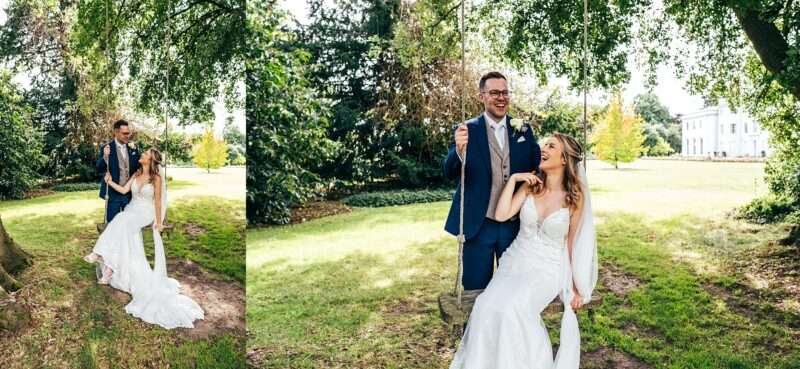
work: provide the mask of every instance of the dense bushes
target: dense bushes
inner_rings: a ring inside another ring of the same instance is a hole
[[[452,199],[453,191],[441,189],[433,190],[419,190],[415,191],[403,190],[361,193],[347,197],[343,200],[347,205],[359,207],[380,207],[442,201],[448,201]]]
[[[768,160],[765,167],[765,179],[769,187],[771,193],[778,194],[787,199],[793,200],[796,207],[800,207],[800,147],[789,147],[785,146],[778,146],[778,150]]]
[[[761,224],[788,221],[786,222],[800,223],[800,206],[796,203],[785,197],[777,197],[773,195],[757,198],[746,205],[737,209],[735,215],[738,218]]]
[[[773,151],[765,166],[765,180],[769,189],[770,195],[762,199],[757,199],[738,211],[743,218],[753,221],[764,222],[772,222],[781,221],[800,225],[800,100],[788,95],[786,91],[773,84],[762,92],[766,98],[758,100],[758,104],[751,113],[770,133],[770,141]]]
[[[287,51],[280,46],[292,37],[276,27],[282,19],[273,9],[274,3],[267,2],[266,7],[248,4],[248,29],[251,49],[246,66],[247,97],[246,102],[248,167],[247,165],[247,219],[250,224],[268,223],[275,224],[286,224],[290,219],[291,207],[300,205],[319,192],[321,181],[317,171],[323,163],[329,162],[337,147],[324,135],[328,124],[329,105],[311,89],[305,75],[305,63],[308,57],[304,51]]]
[[[100,186],[98,182],[80,182],[76,183],[66,183],[54,185],[51,189],[58,192],[76,192],[94,190],[99,190]]]

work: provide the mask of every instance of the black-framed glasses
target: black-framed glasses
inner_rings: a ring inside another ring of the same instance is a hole
[[[495,99],[499,98],[501,96],[505,98],[508,98],[511,94],[512,93],[508,90],[491,90],[487,91],[483,91],[481,92],[487,94],[490,96]]]

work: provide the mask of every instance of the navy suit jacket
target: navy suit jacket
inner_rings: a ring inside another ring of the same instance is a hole
[[[485,218],[489,203],[492,176],[490,150],[487,133],[485,116],[481,115],[467,122],[469,140],[467,147],[465,172],[464,227],[464,234],[468,240],[477,235]],[[509,147],[510,165],[510,173],[531,172],[538,169],[541,159],[541,150],[531,127],[528,124],[526,132],[515,131],[509,124],[511,117],[506,120],[507,143]],[[459,228],[460,184],[461,161],[457,154],[454,141],[443,163],[445,177],[451,180],[459,180],[445,226],[445,231],[458,236]],[[519,143],[520,137],[524,137],[524,141]]]
[[[96,165],[98,172],[101,176],[100,185],[100,197],[105,199],[106,189],[106,185],[103,179],[106,172],[106,163],[103,157],[103,150],[105,146],[111,145],[111,151],[109,157],[109,171],[115,183],[124,187],[125,183],[119,183],[120,175],[120,171],[115,141],[113,140],[101,147],[99,155]],[[139,161],[140,157],[138,150],[130,148],[130,146],[126,145],[129,162],[130,178],[140,167]],[[118,192],[114,189],[108,186],[109,194],[109,200],[112,200],[124,197],[128,198],[132,197],[130,193],[124,195]]]

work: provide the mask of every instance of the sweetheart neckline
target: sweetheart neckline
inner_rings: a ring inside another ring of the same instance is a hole
[[[551,213],[544,217],[544,219],[540,222],[539,223],[540,218],[538,212],[538,210],[536,206],[534,197],[530,195],[528,195],[529,198],[532,203],[533,209],[536,215],[536,222],[539,227],[543,226],[544,223],[550,218],[562,210],[566,210],[569,208],[564,207],[560,207],[560,208],[551,212]]]
[[[138,182],[138,180],[135,176],[133,179],[134,184],[133,182],[132,188],[135,184],[138,190],[139,188],[139,191],[137,192],[141,193],[141,189],[143,189],[143,186],[145,186],[149,184],[152,185],[152,183],[148,182],[147,182],[143,185],[139,185]]]

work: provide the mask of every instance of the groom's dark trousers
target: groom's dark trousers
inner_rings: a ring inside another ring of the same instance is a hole
[[[100,147],[100,151],[96,165],[100,178],[100,197],[105,199],[106,191],[106,183],[103,181],[107,168],[110,173],[114,182],[120,185],[126,185],[120,182],[121,174],[120,160],[116,146],[116,141],[112,141]],[[115,216],[125,208],[131,199],[131,194],[121,194],[109,186],[108,189],[109,196],[108,207],[106,213],[106,221],[111,222]],[[127,151],[128,165],[128,172],[127,177],[130,178],[139,168],[139,162],[140,156],[137,150],[125,144],[125,150]],[[103,148],[107,145],[111,147],[108,163],[108,169],[106,163],[103,156]]]
[[[466,239],[464,250],[464,271],[462,282],[465,289],[484,289],[491,279],[496,262],[510,245],[519,231],[519,220],[515,217],[510,221],[498,222],[487,217],[491,195],[493,177],[500,173],[531,172],[538,168],[541,158],[541,151],[530,126],[518,131],[512,128],[509,123],[511,116],[506,121],[505,127],[509,158],[510,170],[505,172],[496,168],[493,172],[486,118],[482,115],[467,122],[468,132],[468,142],[466,156],[464,210],[464,232]],[[443,163],[445,177],[458,182],[444,230],[458,236],[459,230],[460,183],[461,161],[453,143]]]

